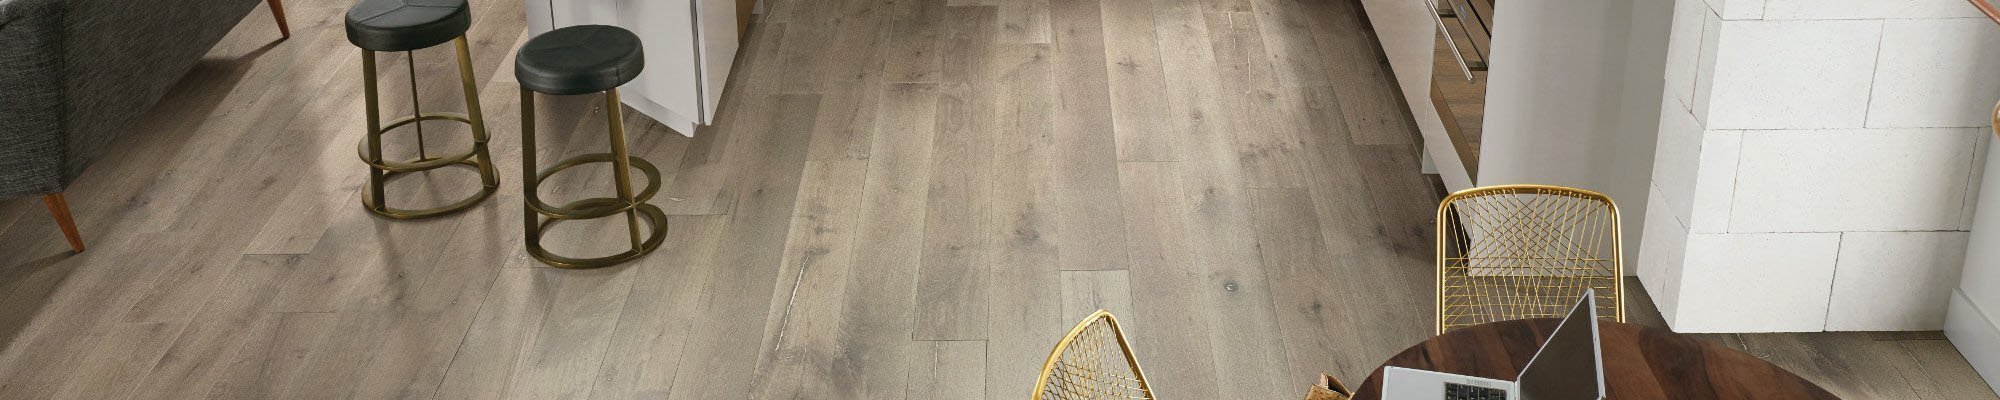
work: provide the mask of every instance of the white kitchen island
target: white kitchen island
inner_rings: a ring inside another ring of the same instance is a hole
[[[525,0],[528,28],[531,35],[543,33],[558,27],[595,24],[620,26],[637,34],[644,43],[645,70],[633,81],[620,88],[622,102],[686,136],[693,136],[696,126],[712,124],[739,44],[738,3],[734,0]]]

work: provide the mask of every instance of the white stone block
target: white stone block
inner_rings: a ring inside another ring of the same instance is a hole
[[[1800,19],[1884,19],[1978,17],[1982,16],[1975,8],[1963,0],[1765,0],[1761,18],[1769,20]]]
[[[1994,102],[2000,99],[2000,79],[1994,79],[1995,70],[2000,70],[2000,31],[1991,20],[1982,19],[1913,19],[1884,21],[1881,51],[1867,117],[1867,127],[1988,127]],[[1972,8],[1961,3],[1960,8]]]
[[[1695,64],[1694,91],[1689,104],[1697,120],[1705,124],[1708,120],[1719,49],[1723,26],[1723,20],[1711,13],[1703,13],[1702,18],[1702,35]]]
[[[1994,173],[1995,168],[2000,168],[2000,162],[1994,162],[1989,160],[1990,155],[1999,136],[1987,136],[1983,139],[1975,139],[1973,147],[1976,151],[1969,178],[1966,197],[1962,209],[1962,230],[1972,230],[1976,225],[1977,212],[1982,202],[1981,193],[1989,193],[1996,198],[2000,198],[2000,187],[1991,192],[1987,192],[1982,189],[1989,184],[1987,176]],[[1999,215],[2000,211],[1988,211]],[[2000,210],[2000,208],[1988,208],[1992,210]]]
[[[1942,329],[1950,292],[1957,284],[1964,264],[1968,232],[1847,232],[1842,237],[1827,318],[1826,331],[1901,331]]]
[[[1769,233],[1765,234],[1692,234],[1688,236],[1686,255],[1678,296],[1678,311],[1669,324],[1676,332],[1812,332],[1824,329],[1829,294],[1840,237],[1838,233]]]
[[[1706,0],[1713,13],[1719,14],[1722,18],[1730,20],[1763,19],[1764,10],[1768,0]]]
[[[1658,192],[1649,206],[1670,208],[1672,216],[1695,233],[1718,233],[1726,231],[1733,199],[1743,131],[1725,130],[1702,131],[1691,116],[1665,104],[1656,145],[1652,180]]]
[[[1703,135],[1702,150],[1693,188],[1688,223],[1691,232],[1704,233],[1720,233],[1727,232],[1738,182],[1737,178],[1743,139],[1745,131],[1713,130]]]
[[[1716,60],[1707,100],[1705,126],[1709,129],[1798,129],[1863,127],[1882,25],[1882,21],[1723,21],[1721,25]]]
[[[1664,89],[1666,102],[1683,111],[1691,110],[1697,62],[1701,47],[1703,30],[1703,24],[1706,19],[1707,11],[1701,1],[1680,1],[1675,4],[1669,31],[1669,40],[1664,65]]]
[[[1696,173],[1700,165],[1704,132],[1692,115],[1678,107],[1672,99],[1663,100],[1652,171],[1652,185],[1657,186],[1658,195],[1648,202],[1650,208],[1665,208],[1684,225],[1691,219],[1690,208],[1693,201]]]
[[[1971,128],[1790,131],[1745,131],[1728,228],[1729,232],[1797,232],[1958,230],[1964,225],[1963,206],[1971,173],[1974,142],[1987,133]]]
[[[1681,221],[1676,220],[1664,207],[1656,206],[1662,202],[1660,190],[1656,187],[1651,190],[1650,205],[1646,213],[1640,245],[1635,256],[1627,258],[1629,267],[1637,276],[1666,320],[1673,321],[1677,310],[1688,230]]]

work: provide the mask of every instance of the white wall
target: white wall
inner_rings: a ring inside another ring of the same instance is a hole
[[[2000,65],[2000,31],[1963,0],[1681,0],[1675,6],[1647,223],[1637,266],[1643,282],[1675,330],[1690,332],[1866,330],[1933,330],[1943,328],[1947,300],[1962,267],[1988,123],[1986,114],[2000,93],[2000,81],[1990,77]]]
[[[1613,198],[1622,209],[1626,254],[1634,254],[1643,236],[1654,145],[1657,135],[1671,6],[1670,2],[1654,0],[1510,0],[1497,2],[1478,185],[1527,183],[1572,186],[1601,192]]]
[[[1990,195],[1978,197],[1975,216],[1970,229],[1970,245],[1967,250],[1962,278],[1953,294],[1948,311],[1945,329],[1948,337],[1988,382],[1992,386],[2000,386],[2000,322],[1993,314],[2000,313],[2000,193],[2000,189],[1984,191]],[[2000,160],[1988,157],[1983,173],[1983,188],[2000,188]],[[1987,147],[1989,154],[1999,142],[1988,140]]]

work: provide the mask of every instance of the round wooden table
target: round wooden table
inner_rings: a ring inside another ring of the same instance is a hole
[[[1806,380],[1749,354],[1659,329],[1614,322],[1600,322],[1608,399],[1838,399],[1834,395]],[[1533,319],[1497,322],[1455,330],[1410,347],[1383,364],[1505,380],[1513,380],[1559,323],[1558,319]],[[1379,400],[1383,368],[1377,367],[1355,392],[1354,400]]]

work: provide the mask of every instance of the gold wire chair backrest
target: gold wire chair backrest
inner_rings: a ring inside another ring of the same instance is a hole
[[[1124,399],[1154,399],[1136,359],[1115,318],[1108,311],[1098,310],[1077,325],[1057,343],[1043,367],[1031,397],[1032,400]]]
[[[1606,319],[1623,322],[1623,270],[1619,216],[1615,203],[1607,196],[1586,190],[1546,185],[1505,185],[1469,189],[1455,193],[1442,200],[1437,217],[1437,286],[1436,333],[1491,322],[1517,319],[1562,317],[1586,289],[1596,289],[1600,315]]]

